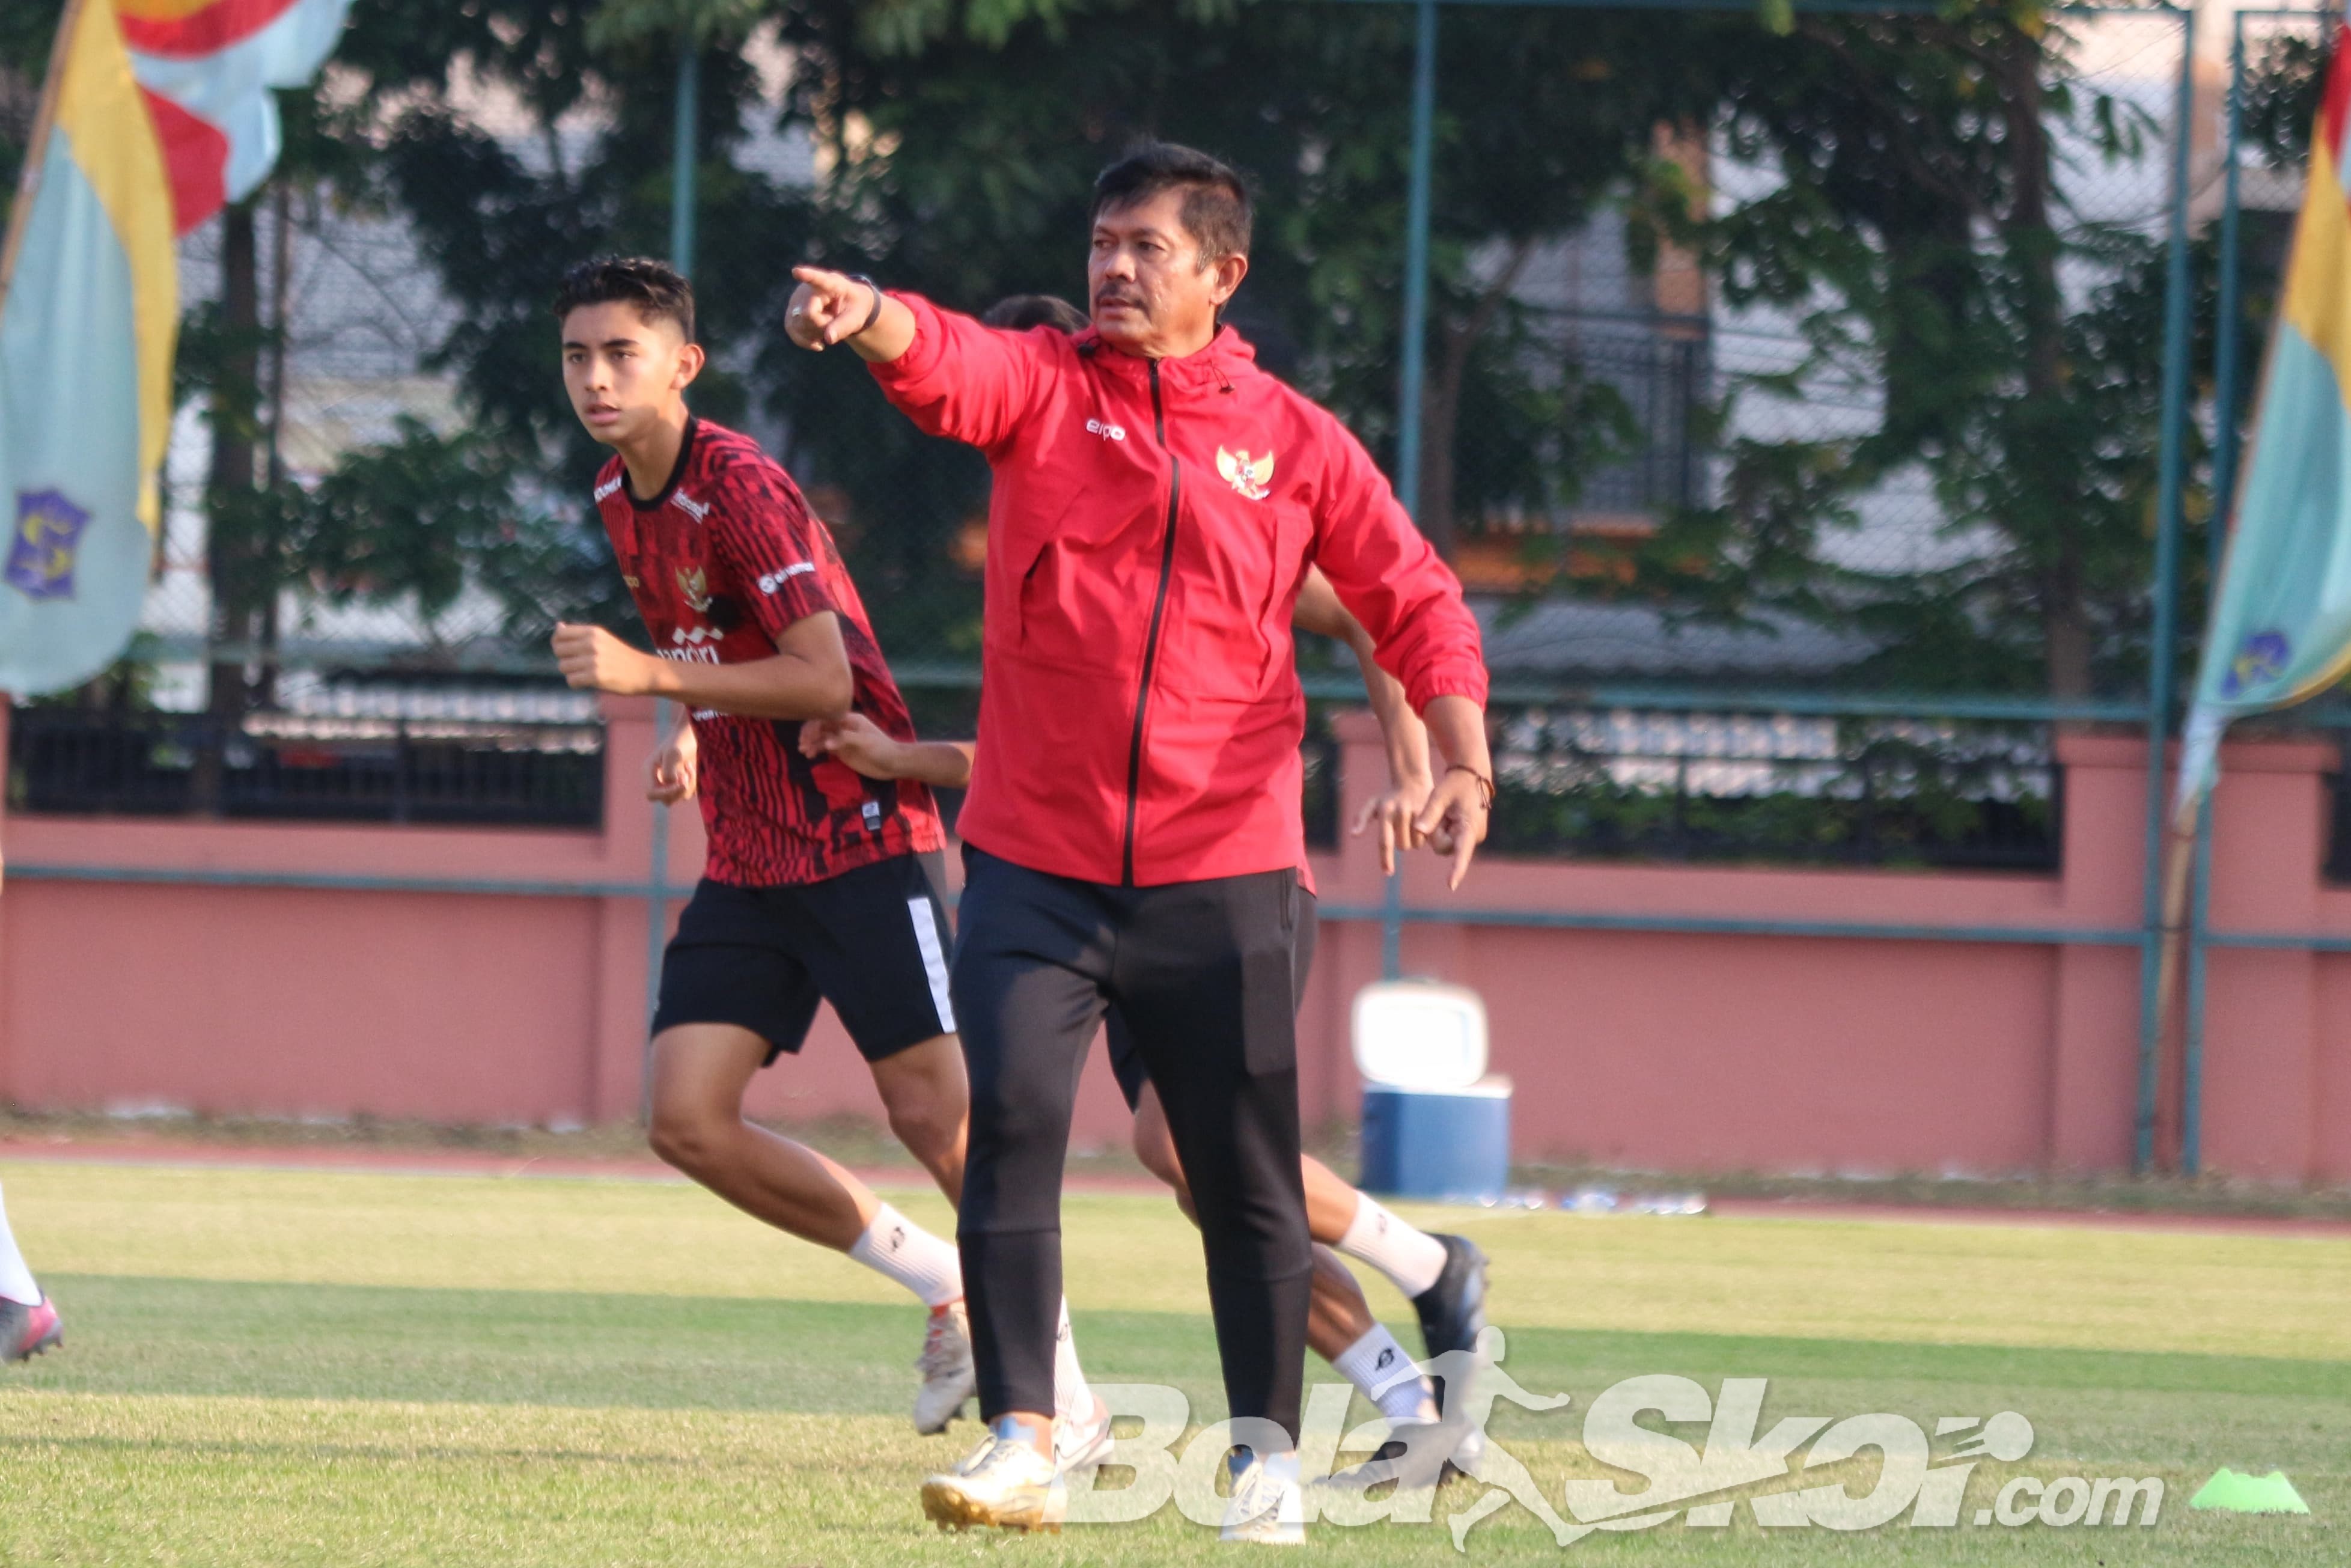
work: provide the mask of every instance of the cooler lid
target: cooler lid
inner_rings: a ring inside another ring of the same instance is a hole
[[[1432,980],[1407,979],[1373,983],[1357,993],[1353,1009],[1353,1051],[1359,1071],[1372,1084],[1405,1090],[1459,1091],[1479,1082],[1489,1062],[1487,1017],[1479,996],[1467,988]]]

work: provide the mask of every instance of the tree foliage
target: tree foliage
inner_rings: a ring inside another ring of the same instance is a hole
[[[358,0],[334,68],[318,89],[285,94],[285,181],[408,225],[456,319],[431,361],[464,391],[463,431],[410,425],[299,496],[215,499],[215,524],[305,592],[447,603],[461,580],[497,592],[515,636],[560,612],[632,625],[583,492],[600,455],[563,403],[546,303],[563,267],[599,250],[660,252],[668,233],[674,81],[682,40],[700,59],[698,298],[714,362],[695,400],[706,414],[787,430],[792,465],[824,498],[890,647],[966,656],[976,644],[977,591],[954,563],[955,536],[982,504],[985,468],[894,419],[849,356],[799,353],[777,330],[790,262],[820,256],[970,309],[1016,291],[1080,296],[1091,179],[1135,138],[1153,134],[1207,147],[1247,171],[1261,196],[1253,269],[1230,314],[1271,366],[1336,408],[1384,459],[1395,439],[1414,21],[1408,7],[1254,0],[491,0],[456,7]],[[2160,380],[2162,254],[2145,232],[2089,221],[2067,204],[2067,157],[2125,164],[2159,151],[2144,114],[2081,83],[2070,24],[2022,0],[1952,0],[1934,16],[1880,19],[1739,6],[1714,13],[1447,6],[1440,37],[1424,477],[1416,512],[1441,545],[1499,505],[1557,512],[1633,439],[1620,399],[1562,350],[1555,322],[1512,286],[1530,254],[1607,210],[1621,214],[1635,267],[1677,246],[1700,256],[1719,306],[1780,309],[1800,324],[1803,364],[1733,390],[1749,406],[1842,376],[1883,391],[1869,430],[1834,439],[1764,437],[1734,404],[1710,410],[1719,485],[1577,592],[1631,596],[1681,615],[1761,624],[1785,613],[1866,633],[1888,680],[2081,694],[2129,677],[2142,639]],[[1897,575],[1855,569],[1842,551],[1874,486],[1922,471],[1955,538],[1945,567]],[[183,390],[208,394],[225,430],[258,430],[259,390],[239,369],[268,344],[199,301],[188,322]],[[9,156],[8,88],[37,64],[57,0],[0,0],[0,162]],[[2312,89],[2310,61],[2284,50],[2264,67],[2253,122],[2285,158]],[[1766,189],[1727,204],[1662,148],[1667,132],[1779,172]],[[773,130],[815,150],[817,180],[798,184],[751,156],[754,131]],[[780,103],[762,95],[779,45],[789,70]]]

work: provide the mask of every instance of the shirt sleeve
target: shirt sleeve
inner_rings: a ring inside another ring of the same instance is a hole
[[[941,308],[917,295],[892,293],[914,317],[914,336],[907,350],[893,361],[870,363],[868,369],[891,402],[925,432],[989,450],[1008,442],[1042,397],[1053,368],[1041,333],[1021,333],[987,328],[970,317]]]
[[[1440,695],[1462,695],[1484,706],[1489,689],[1479,626],[1466,603],[1458,580],[1418,530],[1361,443],[1334,418],[1320,409],[1326,461],[1315,516],[1316,560],[1343,602],[1374,638],[1376,663],[1404,684],[1411,707],[1421,713]]]
[[[734,575],[746,599],[746,612],[771,642],[792,625],[812,614],[837,610],[818,566],[823,543],[796,486],[781,476],[749,467],[728,475],[719,487],[707,520],[714,552]]]

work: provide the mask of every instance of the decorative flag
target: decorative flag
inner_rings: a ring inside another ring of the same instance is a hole
[[[2338,683],[2351,668],[2351,183],[2346,175],[2346,132],[2351,122],[2351,27],[2337,24],[2327,79],[2312,140],[2304,201],[2297,221],[2252,444],[2184,740],[2176,810],[2186,824],[2218,776],[2218,745],[2233,717],[2297,703]]]
[[[0,516],[11,528],[0,569],[0,690],[36,695],[87,681],[118,657],[137,622],[162,514],[158,478],[171,425],[172,363],[179,308],[174,240],[266,179],[279,149],[273,87],[300,86],[319,68],[340,34],[350,0],[69,0],[55,46],[49,78],[0,267]]]

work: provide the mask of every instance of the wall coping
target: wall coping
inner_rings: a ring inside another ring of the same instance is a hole
[[[2331,771],[2339,766],[2341,754],[2335,747],[2318,741],[2275,739],[2249,739],[2226,742],[2221,748],[2221,773],[2270,773],[2307,774]],[[2055,755],[2064,767],[2144,770],[2147,765],[2148,746],[2141,737],[2060,732]],[[2176,767],[2179,757],[2177,740],[2167,745],[2167,765]]]

